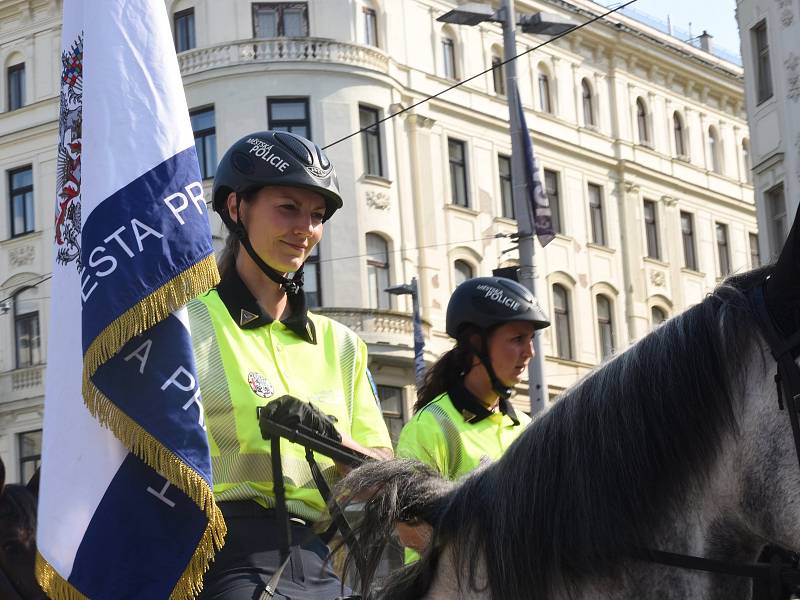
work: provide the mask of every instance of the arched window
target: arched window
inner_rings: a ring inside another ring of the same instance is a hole
[[[595,126],[595,120],[592,89],[588,81],[584,78],[581,83],[582,91],[582,95],[583,117],[585,126]]]
[[[20,59],[14,59],[15,64],[9,64],[6,71],[7,101],[7,110],[12,111],[21,108],[26,104],[25,78],[25,63],[20,61]]]
[[[366,237],[367,261],[367,273],[369,297],[369,307],[379,309],[389,309],[391,305],[390,296],[385,290],[390,286],[390,269],[388,247],[386,240],[379,235],[367,232]]]
[[[659,307],[653,306],[651,309],[651,324],[653,329],[660,325],[664,323],[668,319],[667,315],[665,311]]]
[[[457,79],[456,54],[455,37],[447,30],[443,30],[441,40],[443,67],[443,77],[450,79]]]
[[[614,335],[611,302],[605,295],[598,295],[596,299],[597,305],[597,313],[598,335],[600,346],[601,359],[604,360],[610,357],[614,351]]]
[[[457,286],[465,281],[474,277],[474,271],[471,265],[467,262],[463,260],[456,260],[454,263],[455,285]]]
[[[549,75],[543,66],[540,66],[538,73],[539,106],[541,111],[552,114],[552,102]]]
[[[570,305],[569,293],[565,287],[559,284],[554,284],[552,288],[553,294],[553,299],[554,327],[556,346],[556,353],[558,357],[565,359],[573,359],[571,340]]]
[[[745,182],[752,183],[752,166],[750,153],[749,140],[747,139],[742,139],[742,152],[744,175]]]
[[[684,130],[682,116],[676,111],[673,115],[673,127],[675,146],[675,152],[678,157],[682,157],[686,156],[684,137]]]
[[[502,58],[497,54],[493,54],[491,59],[492,65],[493,88],[495,93],[503,95],[506,93],[505,89],[504,70]]]
[[[648,118],[646,106],[643,99],[640,97],[636,99],[637,113],[637,119],[639,142],[641,144],[649,144],[650,140],[648,126]]]
[[[378,47],[379,45],[378,28],[378,20],[376,8],[372,4],[367,2],[362,6],[364,25],[364,34],[365,44],[369,46]]]
[[[38,288],[28,287],[17,292],[13,297],[15,352],[16,368],[21,369],[40,364],[42,359],[37,295]]]
[[[717,173],[721,173],[721,153],[719,138],[716,128],[712,126],[708,128],[708,151],[711,170]]]

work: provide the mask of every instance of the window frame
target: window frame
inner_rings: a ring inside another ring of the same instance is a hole
[[[469,178],[468,167],[468,149],[465,141],[447,136],[448,152],[448,159],[451,189],[451,204],[465,208],[470,208]],[[455,145],[461,149],[461,160],[453,159],[452,147]],[[458,197],[457,182],[459,179],[463,187],[464,194],[463,203]],[[457,172],[460,168],[460,177]]]
[[[19,305],[20,300],[26,301],[20,297],[26,292],[37,289],[31,286],[27,286],[16,291],[12,296],[14,351],[15,369],[24,369],[43,364],[40,313],[39,306],[25,312],[20,312]],[[21,325],[28,325],[27,336],[28,341],[27,356],[24,362],[21,356],[20,331]]]
[[[596,294],[595,300],[597,323],[598,339],[601,361],[606,359],[613,355],[615,350],[613,304],[612,300],[606,294]],[[601,316],[601,301],[605,303],[607,311],[607,316]]]
[[[774,260],[778,257],[783,246],[786,237],[788,233],[787,223],[788,213],[786,205],[784,181],[781,181],[764,192],[765,208],[767,220],[767,229],[770,255],[769,259]]]
[[[19,432],[16,434],[18,457],[18,463],[20,479],[20,484],[25,485],[30,479],[39,467],[41,463],[42,449],[42,429]],[[24,446],[24,437],[32,434],[38,434],[38,444],[34,440],[34,446],[38,445],[39,454],[26,454]],[[33,462],[33,469],[29,478],[26,473],[26,468],[27,464]]]
[[[757,106],[773,97],[774,93],[772,78],[768,31],[766,18],[754,26],[751,31],[754,59],[754,65],[756,72],[756,94]]]
[[[184,52],[196,48],[195,12],[194,6],[174,13],[173,18],[174,44],[177,53]],[[185,47],[180,43],[183,39],[184,33],[187,39]],[[183,19],[187,19],[185,27]]]
[[[657,203],[653,200],[643,199],[643,219],[645,230],[646,256],[652,259],[661,260],[660,242],[658,227],[658,210]],[[653,212],[648,216],[648,209]]]
[[[361,133],[363,169],[365,175],[380,177],[385,177],[384,169],[383,144],[382,128],[380,123],[381,115],[379,109],[365,104],[358,104],[359,116],[359,128],[364,130]],[[369,114],[374,118],[373,122],[369,124],[365,124],[363,117],[365,114]],[[377,150],[377,169],[372,163],[372,151]]]
[[[713,125],[710,125],[707,131],[707,145],[711,164],[710,165],[710,170],[717,174],[722,174],[723,168],[721,156],[721,144],[719,132]]]
[[[559,283],[554,283],[551,287],[553,298],[553,311],[554,337],[555,353],[557,357],[566,360],[574,360],[572,338],[571,315],[571,301],[569,288]],[[557,290],[563,293],[564,306],[559,306],[557,295]]]
[[[13,238],[24,236],[36,231],[36,206],[34,192],[34,181],[33,166],[29,164],[24,166],[15,168],[8,171],[8,178],[10,221],[10,237]],[[21,231],[17,231],[15,226],[17,214],[15,208],[15,199],[19,196],[23,197],[22,204],[23,216],[22,214],[23,227]],[[13,187],[14,176],[29,170],[31,179],[31,183],[17,188]],[[28,201],[27,194],[30,193],[30,201]]]
[[[190,121],[196,147],[201,176],[203,180],[214,178],[218,161],[217,158],[216,135],[216,117],[214,104],[196,108],[189,111]],[[194,129],[193,118],[207,113],[211,113],[213,125],[202,129]],[[198,150],[198,141],[202,150]],[[210,156],[208,154],[209,147],[211,149]]]
[[[501,57],[493,53],[491,58],[492,70],[493,87],[495,94],[502,95],[506,95],[505,82],[505,75],[503,61]]]
[[[503,154],[498,154],[498,178],[500,190],[501,212],[501,216],[511,219],[515,219],[515,215],[513,197],[513,188],[511,156]],[[507,164],[507,174],[504,174],[503,164],[504,160]]]
[[[673,114],[673,135],[674,139],[676,156],[681,157],[687,157],[685,143],[683,119],[679,112],[675,111]]]
[[[458,71],[456,63],[456,48],[455,40],[450,34],[442,34],[441,43],[443,66],[443,74],[444,78],[452,80],[457,80],[458,76]]]
[[[664,323],[669,317],[668,313],[664,309],[659,306],[653,305],[655,306],[651,306],[651,330],[658,326]],[[656,322],[655,315],[656,312],[660,313],[664,317],[658,322]]]
[[[730,244],[729,229],[727,224],[715,221],[715,241],[717,249],[717,264],[719,277],[723,278],[727,276],[731,273],[730,248]],[[722,240],[720,240],[720,233],[724,234]]]
[[[560,175],[558,171],[544,168],[543,171],[543,179],[542,183],[549,202],[551,213],[551,222],[554,233],[559,234],[563,234],[561,215]],[[554,187],[550,185],[551,181],[554,183]]]
[[[549,74],[544,70],[541,67],[538,72],[537,81],[539,93],[539,105],[540,111],[549,114],[553,115],[553,108],[552,93]]]
[[[748,232],[748,243],[750,263],[750,269],[759,268],[762,264],[760,252],[758,233],[754,232]]]
[[[376,9],[371,6],[362,6],[362,12],[364,20],[364,27],[365,45],[378,48],[379,46],[378,18]]]
[[[590,215],[591,242],[598,245],[607,247],[607,243],[603,209],[603,186],[593,183],[587,183],[587,193],[589,197],[588,204]],[[593,190],[597,191],[596,197],[597,203],[593,203]]]
[[[454,288],[466,281],[475,277],[475,269],[471,263],[463,259],[455,259],[453,263],[454,280],[453,278]],[[468,276],[459,281],[459,275],[463,275],[465,274],[459,267],[467,268]]]
[[[7,111],[13,111],[22,108],[26,105],[26,92],[25,79],[26,75],[25,62],[7,66],[6,76],[7,94]]]
[[[594,102],[593,89],[586,77],[581,80],[583,114],[584,126],[589,127],[595,127],[596,125],[595,119]]]
[[[289,96],[285,97],[267,97],[267,121],[269,130],[286,131],[296,133],[307,139],[313,139],[311,134],[310,99],[308,96]],[[305,119],[277,119],[272,116],[273,106],[282,104],[287,105],[294,103],[298,103],[303,105],[303,110],[305,115]],[[305,127],[305,134],[294,130],[298,127]]]
[[[698,271],[695,234],[695,221],[693,213],[686,211],[680,211],[680,217],[681,235],[683,251],[683,260],[684,268],[694,271]],[[689,226],[689,231],[684,226],[684,222],[688,222]],[[684,217],[688,217],[688,221],[684,221]],[[686,243],[688,238],[689,244]]]
[[[251,5],[251,13],[253,33],[253,38],[258,39],[271,39],[284,37],[297,38],[309,37],[310,33],[310,27],[308,5],[308,1],[297,1],[295,2],[253,2]],[[257,15],[260,9],[269,10],[274,10],[276,13],[276,35],[272,36],[258,36],[257,25],[258,20]],[[303,20],[304,30],[300,35],[286,36],[285,11],[300,8]]]
[[[398,423],[397,436],[398,439],[401,430],[406,421],[406,410],[404,398],[404,388],[400,386],[385,385],[376,383],[375,388],[378,401],[381,409],[381,413],[391,437],[393,444],[396,448],[397,440],[393,434],[393,428],[390,424],[389,418],[393,424]],[[400,411],[386,410],[384,403],[388,398],[388,393],[395,394],[399,402]]]
[[[640,96],[636,98],[637,116],[637,121],[638,139],[640,145],[650,146],[651,142],[649,128],[647,107],[643,98]]]
[[[381,235],[374,232],[366,232],[365,237],[367,275],[367,290],[370,295],[368,302],[369,307],[376,310],[391,310],[392,306],[392,296],[385,289],[391,286],[391,263],[389,255],[389,242]],[[381,261],[376,259],[375,255],[370,252],[370,245],[369,240],[372,238],[380,240],[385,250],[385,260]],[[375,275],[376,286],[375,292],[376,296],[372,297],[370,286],[370,274],[374,271]],[[380,285],[381,274],[385,274],[385,286]]]

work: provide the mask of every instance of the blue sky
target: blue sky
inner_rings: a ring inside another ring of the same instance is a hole
[[[726,50],[739,54],[739,38],[735,15],[735,0],[670,0],[666,2],[662,0],[636,0],[629,8],[639,11],[666,23],[669,15],[672,26],[686,32],[690,30],[690,22],[692,35],[699,35],[704,29],[714,37],[713,42]],[[602,5],[611,6],[620,3],[601,0]]]

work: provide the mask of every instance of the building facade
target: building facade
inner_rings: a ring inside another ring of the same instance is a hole
[[[433,361],[451,345],[443,330],[448,295],[461,280],[516,264],[510,168],[507,100],[500,71],[490,71],[502,55],[502,35],[497,23],[461,28],[435,21],[456,3],[433,0],[309,0],[305,2],[166,0],[208,195],[217,159],[234,140],[257,129],[278,128],[302,133],[325,147],[339,174],[345,205],[328,224],[320,248],[306,269],[307,288],[318,310],[354,328],[368,343],[371,367],[390,427],[396,432],[409,414],[413,396],[411,299],[386,293],[384,288],[418,278],[428,361]],[[539,299],[554,324],[544,332],[545,369],[551,399],[613,353],[623,349],[665,319],[700,301],[725,274],[754,267],[759,259],[753,192],[744,148],[749,148],[741,68],[620,14],[537,48],[546,39],[518,34],[518,71],[521,96],[552,207],[558,236],[536,254]],[[0,198],[6,199],[0,217],[0,451],[12,481],[22,479],[37,459],[47,336],[58,335],[58,324],[48,322],[57,134],[60,1],[0,0]],[[518,14],[545,10],[581,23],[606,10],[590,1],[516,2]],[[417,103],[481,71],[487,72],[430,101]],[[224,228],[217,219],[211,224],[218,247],[223,244]],[[396,112],[401,114],[359,134],[351,135]],[[527,410],[524,385],[515,402]]]
[[[762,256],[773,258],[779,253],[800,203],[800,12],[796,1],[737,0],[737,13],[745,78],[745,93],[748,119],[753,131],[749,152],[753,166],[753,181],[758,220],[762,230],[761,243]]]

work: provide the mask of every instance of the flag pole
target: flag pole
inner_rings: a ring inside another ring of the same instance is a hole
[[[512,156],[512,194],[514,210],[518,228],[519,282],[537,297],[534,252],[535,254],[533,218],[525,219],[531,209],[528,205],[527,185],[524,163],[524,152],[520,143],[522,135],[530,135],[527,131],[522,131],[520,115],[521,111],[521,102],[518,95],[516,64],[514,59],[516,47],[515,35],[516,17],[512,0],[503,0],[499,13],[502,19],[504,55],[504,69],[510,121]],[[528,370],[530,413],[533,418],[544,410],[547,387],[544,374],[544,357],[541,345],[541,330],[536,330],[533,343],[535,355],[529,363]]]

